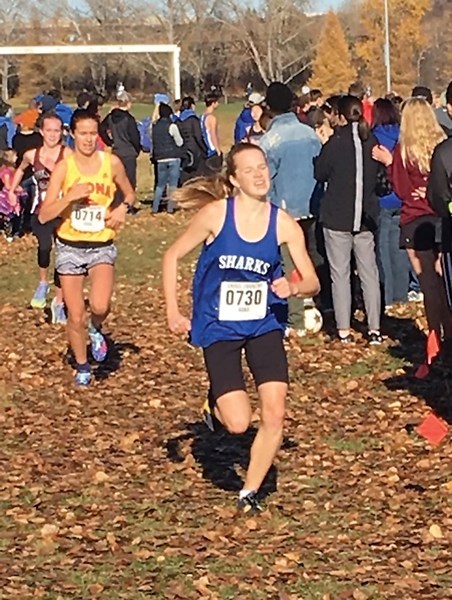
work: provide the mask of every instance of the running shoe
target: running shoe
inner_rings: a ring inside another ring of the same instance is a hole
[[[92,375],[91,371],[89,370],[77,370],[75,377],[75,384],[78,386],[87,386],[91,383]]]
[[[424,298],[424,294],[420,291],[410,290],[408,293],[408,301],[411,302],[423,302]]]
[[[368,341],[369,345],[380,345],[383,343],[383,339],[380,333],[381,332],[370,332],[368,336]]]
[[[284,337],[287,338],[293,337],[297,338],[301,338],[306,336],[306,330],[304,329],[297,329],[290,327],[286,327],[284,333]]]
[[[90,327],[88,332],[91,344],[91,353],[93,357],[96,362],[102,362],[106,359],[108,350],[108,346],[105,338],[100,331],[92,327]]]
[[[56,297],[51,302],[51,307],[52,324],[62,324],[62,325],[66,324],[67,320],[66,312],[64,303],[58,303]]]
[[[48,282],[40,282],[37,287],[35,291],[34,295],[31,301],[31,306],[34,308],[44,309],[46,305],[46,300],[49,287]]]
[[[245,514],[252,513],[258,513],[263,511],[262,507],[259,503],[257,496],[257,493],[253,491],[248,494],[242,498],[239,498],[237,505],[240,511]]]

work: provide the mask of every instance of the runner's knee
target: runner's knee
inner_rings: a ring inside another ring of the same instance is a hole
[[[246,414],[232,414],[225,417],[222,416],[224,425],[229,433],[236,435],[245,433],[248,429],[250,425],[250,415]]]
[[[108,313],[110,309],[110,302],[108,301],[90,300],[90,308],[92,313],[100,316],[104,315]]]
[[[68,309],[68,323],[72,328],[77,329],[84,329],[86,326],[86,314],[84,308],[82,309]]]
[[[266,427],[272,429],[279,429],[283,427],[285,416],[285,407],[284,402],[275,401],[267,404],[264,404],[261,408],[261,423]]]

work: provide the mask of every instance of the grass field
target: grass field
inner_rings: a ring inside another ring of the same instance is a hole
[[[9,245],[0,240],[0,468],[0,599],[42,598],[46,600],[242,599],[251,600],[418,600],[451,598],[452,485],[450,467],[451,439],[433,449],[414,430],[433,404],[450,420],[449,374],[439,369],[427,383],[413,381],[409,371],[421,356],[421,338],[414,324],[417,310],[397,310],[384,322],[388,340],[381,349],[370,349],[361,341],[345,349],[321,336],[289,344],[291,380],[285,443],[265,485],[267,512],[255,518],[235,515],[234,498],[247,462],[247,451],[255,430],[234,438],[224,433],[212,434],[200,423],[199,408],[208,388],[200,353],[166,331],[160,279],[161,254],[187,220],[185,214],[151,216],[142,210],[121,234],[114,310],[106,325],[111,339],[111,355],[89,390],[75,390],[72,384],[73,374],[65,359],[66,347],[64,331],[47,323],[46,313],[27,308],[36,281],[34,242],[28,237]],[[180,282],[183,307],[188,310],[193,256],[184,261]]]
[[[422,309],[418,306],[396,307],[384,323],[385,342],[381,348],[368,348],[357,328],[357,344],[345,347],[321,335],[287,343],[291,379],[284,444],[263,488],[266,512],[255,517],[237,515],[235,505],[258,416],[247,434],[234,437],[222,432],[211,434],[200,421],[200,408],[208,388],[201,353],[167,331],[160,276],[162,254],[190,217],[182,212],[152,217],[145,208],[129,220],[118,241],[119,255],[113,311],[106,324],[111,349],[107,362],[95,370],[96,382],[87,390],[74,389],[64,329],[48,324],[48,313],[28,308],[36,281],[35,243],[29,236],[9,244],[0,238],[0,600],[200,600],[446,600],[452,597],[452,515],[451,436],[433,448],[415,430],[432,407],[452,424],[450,371],[439,365],[426,382],[412,378],[413,366],[422,358]],[[180,279],[181,304],[189,315],[191,278],[196,252],[183,261]],[[220,126],[225,139],[238,109],[222,109]],[[139,196],[147,195],[147,183],[142,179]],[[144,156],[139,169],[149,167]]]

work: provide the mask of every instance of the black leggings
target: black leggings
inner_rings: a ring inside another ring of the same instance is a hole
[[[59,219],[55,219],[43,224],[39,222],[37,215],[32,215],[31,223],[32,231],[38,241],[37,257],[38,267],[47,269],[50,265],[50,259],[53,242],[55,235],[55,230],[59,223]],[[54,285],[60,289],[61,285],[58,273],[54,270]]]

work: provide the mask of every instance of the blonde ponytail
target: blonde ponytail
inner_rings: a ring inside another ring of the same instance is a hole
[[[174,192],[172,199],[182,208],[200,208],[213,201],[221,200],[229,197],[233,195],[234,188],[229,179],[235,175],[236,170],[235,157],[245,151],[260,151],[265,159],[265,154],[259,146],[246,142],[236,144],[232,147],[226,158],[225,165],[225,173],[216,175],[209,177],[198,177],[190,180]]]
[[[181,208],[187,209],[192,208],[201,208],[210,202],[224,199],[230,196],[233,191],[232,187],[228,180],[223,175],[217,175],[210,177],[199,177],[191,179],[180,188],[175,191],[172,198],[178,205]]]

